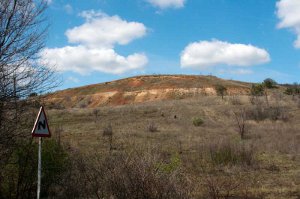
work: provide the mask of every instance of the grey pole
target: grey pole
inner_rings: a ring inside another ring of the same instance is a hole
[[[42,170],[41,166],[42,168],[41,161],[41,156],[42,146],[41,148],[42,143],[42,139],[43,138],[39,137],[39,141],[38,156],[38,175],[37,190],[37,199],[40,199],[40,195],[41,183],[41,168]]]

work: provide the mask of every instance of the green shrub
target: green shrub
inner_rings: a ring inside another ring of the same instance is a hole
[[[299,84],[295,83],[292,85],[289,86],[289,88],[288,86],[284,92],[285,94],[290,95],[300,95],[300,88]]]
[[[286,88],[286,91],[285,89],[284,94],[289,95],[293,95],[294,93],[294,89],[289,87],[290,88]]]
[[[170,161],[169,163],[160,163],[158,166],[158,168],[162,171],[167,173],[171,173],[177,170],[181,165],[181,160],[179,155],[177,154],[175,154],[171,156]]]
[[[204,121],[199,117],[195,117],[194,119],[193,117],[193,125],[195,126],[199,126],[203,125]]]
[[[252,96],[260,96],[264,95],[264,85],[262,84],[252,84],[251,90],[250,91]]]

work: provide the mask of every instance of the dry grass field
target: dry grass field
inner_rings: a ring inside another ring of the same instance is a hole
[[[135,172],[154,159],[156,167],[161,168],[165,173],[175,172],[184,178],[179,188],[189,193],[180,193],[180,198],[281,198],[300,199],[300,98],[284,95],[282,89],[273,89],[269,91],[268,100],[264,97],[256,97],[252,99],[247,95],[224,96],[224,100],[219,96],[200,95],[185,99],[165,100],[118,106],[107,106],[91,108],[84,108],[54,109],[48,110],[49,123],[52,129],[53,137],[63,143],[72,152],[83,157],[85,161],[93,165],[89,172],[97,172],[102,169],[94,165],[104,161],[109,157],[119,157],[121,153],[128,157],[138,153],[140,158],[129,165],[133,166]],[[97,196],[101,191],[95,183],[92,188]],[[93,175],[93,182],[102,179],[101,175]],[[120,157],[115,164],[123,164]],[[148,173],[142,179],[147,179]],[[120,174],[115,178],[120,179]]]

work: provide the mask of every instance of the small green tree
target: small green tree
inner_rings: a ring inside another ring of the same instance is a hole
[[[228,89],[224,86],[220,84],[217,84],[215,87],[215,88],[217,95],[222,96],[222,100],[223,99],[225,94],[226,94],[227,90]]]
[[[258,101],[258,97],[261,96],[265,95],[266,91],[264,85],[260,83],[256,84],[252,84],[250,91],[250,101],[252,104],[256,104]]]
[[[252,96],[260,96],[264,95],[264,89],[265,91],[263,84],[252,84],[252,86],[250,92]]]
[[[263,83],[264,86],[269,89],[276,88],[277,82],[274,80],[270,78],[268,78],[264,80]]]

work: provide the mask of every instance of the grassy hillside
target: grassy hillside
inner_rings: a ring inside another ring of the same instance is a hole
[[[86,164],[80,172],[89,174],[82,176],[80,183],[91,182],[84,186],[71,184],[79,190],[88,187],[96,192],[90,192],[90,197],[96,197],[93,193],[100,193],[105,188],[110,187],[113,183],[115,194],[130,190],[138,190],[137,185],[145,183],[142,190],[149,189],[151,194],[156,190],[170,190],[163,186],[172,187],[173,193],[179,190],[189,192],[189,195],[173,196],[169,198],[295,198],[299,198],[300,176],[300,98],[284,95],[281,89],[268,89],[268,100],[264,97],[253,97],[246,95],[225,96],[224,100],[214,95],[198,95],[187,98],[180,98],[119,106],[110,106],[90,108],[76,108],[57,110],[48,110],[49,122],[53,132],[53,137],[61,141],[74,156],[83,158],[78,165]],[[176,78],[186,81],[183,87],[210,86],[219,81],[227,86],[250,87],[246,83],[218,80],[210,81],[210,77],[186,76],[153,76],[151,77],[139,77],[102,84],[73,89],[55,93],[56,96],[71,95],[82,95],[115,89],[122,90],[134,89],[134,90],[166,87],[170,85],[183,86],[181,81],[172,81]],[[169,181],[161,181],[162,173],[165,179],[173,179]],[[128,86],[135,81],[137,86]],[[130,183],[137,184],[131,188]]]

